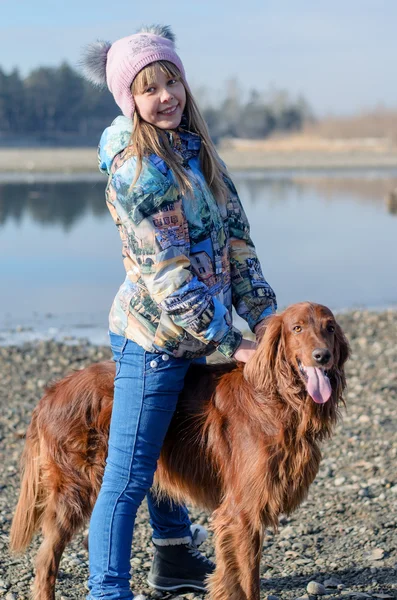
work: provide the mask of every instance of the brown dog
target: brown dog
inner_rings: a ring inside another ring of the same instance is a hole
[[[330,435],[338,415],[338,405],[345,387],[344,364],[350,354],[347,342],[330,309],[317,304],[300,303],[269,319],[266,331],[253,358],[247,364],[235,363],[191,366],[162,450],[155,479],[159,492],[180,501],[187,501],[213,512],[217,568],[207,584],[211,600],[259,600],[259,569],[264,527],[277,526],[280,513],[290,513],[301,503],[317,473],[321,457],[319,442]],[[37,557],[34,590],[34,600],[54,600],[59,561],[66,545],[77,531],[88,521],[100,488],[105,462],[113,396],[114,364],[110,361],[92,365],[50,386],[34,411],[28,430],[23,458],[23,476],[20,496],[11,530],[11,550],[20,551],[27,547],[35,531],[41,529],[44,538]]]

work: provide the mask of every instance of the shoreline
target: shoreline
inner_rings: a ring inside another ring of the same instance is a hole
[[[107,313],[102,319],[98,318],[93,321],[87,318],[86,323],[83,315],[75,319],[61,315],[57,316],[53,315],[49,317],[44,316],[35,323],[29,319],[23,323],[16,320],[15,327],[5,327],[0,325],[0,348],[21,348],[25,346],[35,346],[48,342],[73,346],[87,345],[99,348],[108,345],[108,328],[102,324],[107,321]],[[353,319],[358,315],[365,319],[372,317],[379,318],[389,316],[397,319],[397,304],[376,306],[360,306],[336,309],[332,307],[332,311],[337,319]],[[242,319],[237,316],[234,320],[235,326],[239,328],[245,337],[253,339],[253,334]],[[280,308],[279,313],[283,312],[284,308]]]
[[[247,171],[314,170],[312,171],[337,169],[344,173],[348,170],[383,169],[397,169],[397,153],[394,149],[388,152],[370,152],[364,148],[359,151],[340,152],[319,150],[296,149],[281,151],[277,148],[271,149],[239,149],[220,147],[218,153],[231,171],[242,170]],[[16,177],[28,178],[33,176],[54,175],[71,176],[80,174],[90,178],[94,176],[100,178],[105,176],[98,171],[96,148],[0,148],[0,174],[7,175],[11,178]]]

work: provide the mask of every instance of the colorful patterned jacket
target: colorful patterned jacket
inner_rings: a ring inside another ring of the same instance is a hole
[[[273,291],[264,278],[249,232],[249,225],[235,188],[230,179],[226,180],[229,191],[227,202],[217,203],[207,185],[199,165],[200,136],[181,129],[168,135],[175,151],[179,153],[192,183],[194,194],[182,196],[174,183],[172,174],[164,161],[155,155],[145,158],[142,171],[136,184],[131,188],[136,168],[136,158],[126,152],[132,129],[132,120],[120,115],[103,133],[99,147],[99,168],[109,176],[106,192],[107,205],[121,236],[126,278],[115,298],[109,315],[109,327],[111,331],[133,340],[148,351],[192,358],[210,354],[217,349],[226,356],[231,357],[240,343],[242,335],[232,324],[232,303],[239,315],[245,319],[252,331],[257,323],[276,309],[276,299]]]

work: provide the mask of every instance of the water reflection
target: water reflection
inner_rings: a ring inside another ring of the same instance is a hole
[[[19,184],[0,184],[0,228],[10,220],[18,224],[25,216],[44,226],[59,224],[66,233],[86,214],[101,216],[108,212],[104,199],[106,180],[102,182],[78,182]],[[304,197],[308,190],[316,191],[323,201],[331,202],[343,200],[347,196],[351,199],[364,204],[370,203],[378,205],[382,202],[390,215],[397,215],[397,178],[324,178],[316,176],[288,176],[281,178],[273,178],[265,174],[236,174],[235,178],[236,184],[244,201],[252,205],[264,201],[270,205],[282,204],[288,201],[292,191],[299,197]]]
[[[365,177],[356,175],[347,178],[302,174],[236,173],[234,177],[251,224],[252,237],[267,278],[276,291],[280,307],[306,299],[328,304],[332,309],[356,306],[388,306],[397,303],[397,286],[393,275],[397,270],[397,179],[391,176]],[[106,177],[95,182],[75,182],[22,184],[0,183],[0,330],[18,324],[37,327],[38,315],[57,314],[60,322],[69,326],[88,322],[106,328],[107,314],[115,293],[125,277],[122,263],[119,236],[106,206],[104,194]]]
[[[388,211],[390,214],[397,215],[397,187],[386,195],[386,203]]]
[[[309,190],[315,190],[324,201],[342,201],[347,197],[361,203],[384,204],[390,214],[395,215],[397,210],[397,178],[389,177],[378,177],[374,178],[364,177],[334,177],[304,176],[296,175],[292,177],[279,179],[268,178],[264,175],[259,176],[254,174],[248,176],[242,173],[235,178],[240,191],[244,191],[244,198],[248,199],[253,203],[260,201],[264,196],[272,202],[281,203],[287,201],[292,190],[299,196],[303,196]]]
[[[87,213],[102,215],[108,210],[104,201],[104,193],[105,183],[76,183],[67,182],[61,183],[13,184],[6,184],[0,185],[0,227],[5,225],[9,219],[19,224],[25,216],[44,226],[60,224],[65,231],[69,230]]]

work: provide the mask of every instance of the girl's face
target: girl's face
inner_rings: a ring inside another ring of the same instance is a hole
[[[162,71],[158,65],[155,65],[155,77],[145,88],[141,93],[134,95],[135,106],[142,119],[151,124],[162,129],[174,129],[179,126],[182,118],[182,114],[186,103],[186,92],[182,81],[176,78],[170,78]]]

